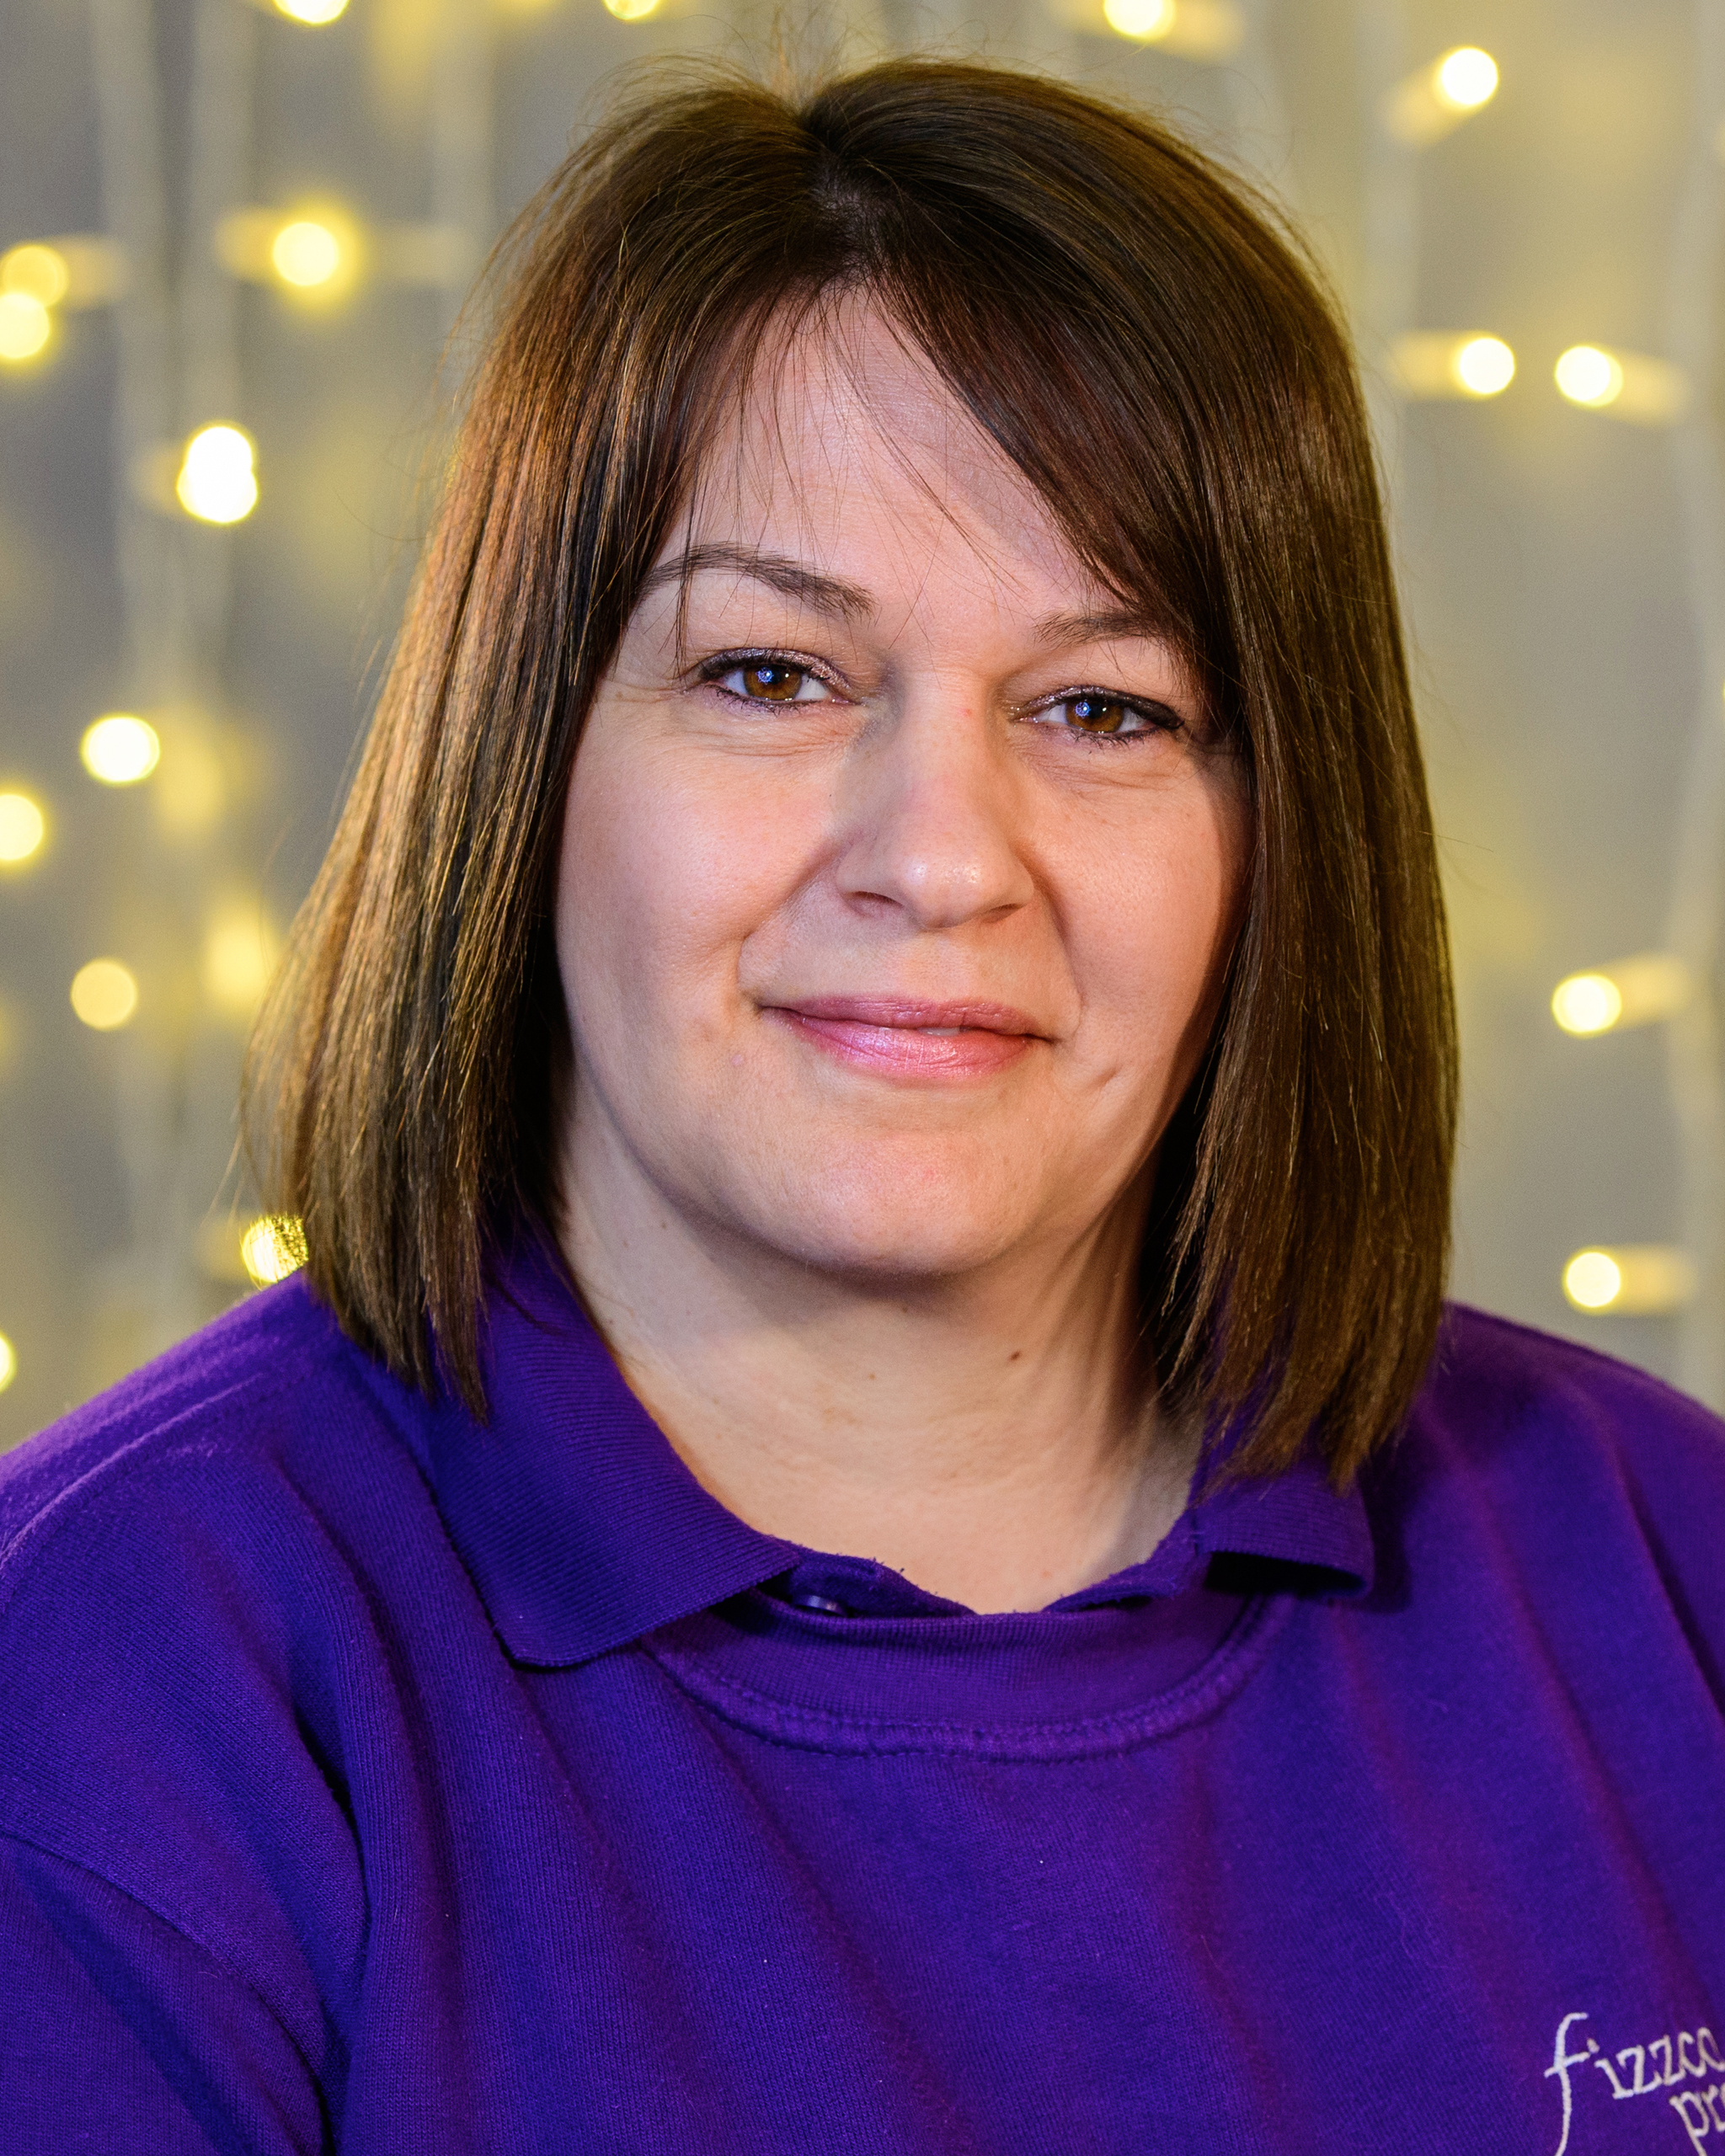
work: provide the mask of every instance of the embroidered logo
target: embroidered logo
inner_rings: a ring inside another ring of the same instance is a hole
[[[1725,2156],[1725,2060],[1709,2028],[1664,2035],[1648,2043],[1630,2045],[1610,2054],[1591,2035],[1582,2040],[1578,2025],[1591,2020],[1588,2012],[1576,2011],[1566,2015],[1559,2024],[1546,2079],[1557,2081],[1562,2105],[1561,2134],[1553,2156],[1567,2156],[1577,2095],[1585,2084],[1584,2069],[1597,2070],[1609,2084],[1610,2100],[1628,2100],[1676,2090],[1665,2097],[1696,2151],[1712,2138],[1719,2144],[1719,2156]],[[1703,2089],[1688,2085],[1698,2082],[1712,2084]]]

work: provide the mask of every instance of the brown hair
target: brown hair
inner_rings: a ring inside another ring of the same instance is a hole
[[[556,1134],[570,1055],[549,926],[561,814],[584,715],[690,484],[718,383],[792,310],[861,290],[900,323],[976,420],[1044,495],[1087,565],[1129,602],[1151,601],[1199,676],[1248,776],[1255,825],[1243,921],[1207,1065],[1162,1141],[1144,1265],[1144,1309],[1165,1386],[1198,1412],[1251,1416],[1239,1468],[1274,1470],[1315,1438],[1340,1481],[1399,1422],[1433,1350],[1446,1257],[1455,1087],[1453,1019],[1434,844],[1371,451],[1347,341],[1294,246],[1235,182],[1163,126],[1046,78],[976,66],[904,61],[831,81],[800,102],[713,76],[635,101],[575,152],[518,222],[499,256],[498,321],[476,378],[446,492],[355,784],[253,1046],[247,1109],[268,1201],[302,1219],[310,1278],[352,1337],[429,1390],[442,1370],[483,1413],[478,1332],[489,1249],[522,1217],[558,1225]]]

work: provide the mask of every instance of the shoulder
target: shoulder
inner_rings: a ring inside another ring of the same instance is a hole
[[[331,1419],[377,1422],[356,1367],[363,1359],[298,1277],[251,1297],[158,1359],[0,1459],[0,1596],[35,1537],[113,1490],[133,1490],[163,1465],[191,1450],[213,1463],[275,1462],[328,1431]]]
[[[1558,1475],[1587,1453],[1609,1455],[1626,1479],[1684,1477],[1725,1493],[1725,1422],[1696,1401],[1640,1369],[1573,1342],[1461,1305],[1449,1305],[1431,1367],[1413,1411],[1413,1427],[1448,1450],[1475,1456],[1482,1465],[1519,1464],[1536,1473],[1541,1463]]]
[[[255,1295],[0,1460],[0,1661],[40,1653],[62,1624],[69,1637],[88,1638],[95,1588],[153,1567],[151,1610],[184,1624],[192,1614],[183,1590],[219,1572],[244,1577],[253,1607],[286,1606],[359,1518],[377,1518],[390,1497],[423,1481],[423,1403],[345,1337],[299,1276]]]
[[[1725,1423],[1704,1406],[1642,1371],[1578,1345],[1462,1305],[1448,1309],[1433,1363],[1401,1437],[1367,1468],[1363,1484],[1380,1549],[1399,1547],[1409,1568],[1452,1571],[1481,1585],[1491,1576],[1547,1610],[1583,1609],[1603,1620],[1615,1608],[1626,1623],[1637,1606],[1672,1614],[1690,1641],[1725,1649],[1725,1569],[1717,1554],[1725,1534]]]
[[[388,1665],[378,1613],[399,1590],[377,1576],[390,1562],[421,1576],[437,1523],[415,1449],[413,1398],[347,1340],[297,1279],[264,1292],[0,1461],[0,1829],[105,1878],[232,1961],[273,1935],[286,1956],[296,1927],[283,1919],[283,1864],[339,1895],[350,1865],[339,1793],[350,1702]]]
[[[348,1340],[298,1278],[258,1294],[0,1460],[0,1664],[29,1664],[55,1645],[98,1639],[110,1598],[133,1588],[139,1605],[128,1613],[142,1640],[155,1625],[179,1628],[216,1620],[219,1578],[241,1583],[253,1618],[302,1602],[310,1572],[342,1562],[393,1500],[423,1485],[422,1415],[413,1396]]]

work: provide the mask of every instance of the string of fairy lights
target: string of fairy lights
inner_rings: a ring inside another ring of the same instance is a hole
[[[1376,187],[1381,291],[1361,329],[1380,344],[1379,431],[1392,437],[1407,403],[1486,403],[1542,378],[1550,394],[1608,423],[1671,432],[1690,446],[1706,420],[1695,360],[1587,342],[1540,355],[1533,368],[1491,324],[1425,325],[1412,321],[1412,163],[1485,111],[1505,92],[1497,59],[1481,46],[1463,44],[1371,83],[1367,192]],[[477,27],[466,46],[454,35],[435,98],[430,216],[416,224],[369,221],[330,195],[276,204],[224,202],[211,221],[199,274],[274,290],[306,308],[334,308],[366,281],[441,295],[447,321],[489,237],[489,79]],[[0,253],[0,370],[51,366],[74,315],[106,308],[131,321],[133,351],[148,355],[148,312],[139,305],[142,282],[163,273],[135,231],[24,237]],[[222,533],[243,525],[269,483],[269,462],[233,408],[193,413],[182,432],[127,437],[126,509]],[[1551,1017],[1566,1034],[1583,1041],[1646,1025],[1711,1023],[1709,958],[1697,948],[1641,952],[1569,976],[1552,993]],[[1272,1],[1045,0],[1049,13],[1063,26],[1202,62],[1265,71],[1263,19]],[[1597,1245],[1573,1253],[1561,1269],[1564,1294],[1581,1311],[1671,1314],[1695,1307],[1712,1261],[1683,1246]],[[93,715],[80,736],[81,766],[93,785],[122,792],[196,786],[196,740],[174,721],[169,699]],[[256,1008],[275,958],[275,937],[257,906],[228,905],[207,921],[200,971],[207,995],[241,1020]],[[128,956],[95,951],[76,967],[65,990],[76,1020],[95,1033],[122,1034],[147,1010],[157,985]],[[56,813],[44,786],[10,773],[0,787],[0,877],[27,876],[52,847]],[[216,1237],[238,1279],[260,1283],[285,1276],[301,1259],[296,1224],[259,1217],[229,1222]],[[268,14],[313,32],[343,16],[349,0],[199,0],[207,49],[227,52],[231,82],[244,74],[244,45],[214,35],[222,9]],[[111,54],[130,36],[147,46],[148,0],[91,0],[99,42],[106,23]],[[640,23],[679,12],[685,0],[602,0],[620,22]],[[1393,24],[1373,50],[1399,51],[1401,0],[1358,0],[1362,17]],[[131,158],[159,156],[147,126],[112,152],[110,183]],[[136,371],[120,386],[137,413],[169,408]],[[1715,1054],[1709,1058],[1701,1119],[1725,1126]],[[0,1391],[18,1372],[19,1348],[0,1331]],[[466,0],[446,13],[478,23],[489,0]],[[238,389],[237,358],[204,374]],[[1263,83],[1260,96],[1281,110],[1274,82]],[[207,1219],[198,1231],[206,1254],[213,1246]]]
[[[115,322],[115,545],[136,705],[94,714],[78,740],[82,770],[94,787],[147,800],[147,813],[120,826],[132,869],[115,924],[121,947],[93,952],[72,969],[66,995],[77,1024],[116,1040],[108,1072],[133,1246],[99,1271],[91,1294],[142,1306],[124,1360],[153,1352],[208,1312],[195,1285],[262,1283],[291,1272],[302,1257],[291,1223],[216,1214],[208,1159],[227,1153],[236,1053],[274,967],[277,940],[255,883],[238,864],[236,766],[248,744],[225,712],[221,673],[231,578],[226,538],[256,510],[264,484],[256,439],[243,422],[233,294],[256,283],[312,308],[338,305],[363,277],[446,295],[466,284],[483,235],[425,223],[366,231],[332,200],[265,207],[238,200],[248,159],[258,28],[271,14],[292,35],[334,24],[347,0],[190,0],[190,115],[183,141],[183,213],[193,241],[177,258],[170,245],[159,50],[152,0],[88,0],[107,232],[24,237],[0,253],[0,370],[50,367],[84,311],[106,309]],[[40,785],[8,773],[0,792],[0,877],[27,876],[54,851],[57,830],[87,819]],[[30,1344],[0,1334],[0,1390],[12,1382]]]
[[[1725,1404],[1725,1103],[1713,990],[1725,889],[1725,725],[1710,689],[1697,712],[1677,846],[1667,948],[1634,953],[1566,977],[1552,990],[1551,1014],[1564,1033],[1582,1041],[1657,1025],[1668,1029],[1673,1091],[1683,1153],[1685,1239],[1681,1243],[1599,1245],[1573,1252],[1562,1270],[1563,1293],[1580,1310],[1685,1318],[1682,1381],[1713,1405]],[[1725,611],[1717,588],[1725,575],[1725,513],[1720,446],[1708,400],[1698,392],[1715,367],[1714,271],[1722,232],[1719,163],[1725,155],[1725,26],[1710,0],[1698,0],[1695,13],[1695,119],[1688,172],[1672,252],[1669,334],[1682,360],[1584,345],[1558,359],[1557,387],[1573,403],[1637,425],[1668,430],[1693,584],[1692,606],[1705,679],[1725,675]]]

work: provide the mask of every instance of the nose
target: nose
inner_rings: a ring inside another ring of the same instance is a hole
[[[939,682],[907,697],[854,755],[845,785],[841,844],[835,867],[846,903],[863,912],[897,911],[918,931],[948,930],[1003,917],[1029,901],[1035,885],[1020,845],[1018,790],[1012,763],[989,718],[984,697],[965,685]]]

